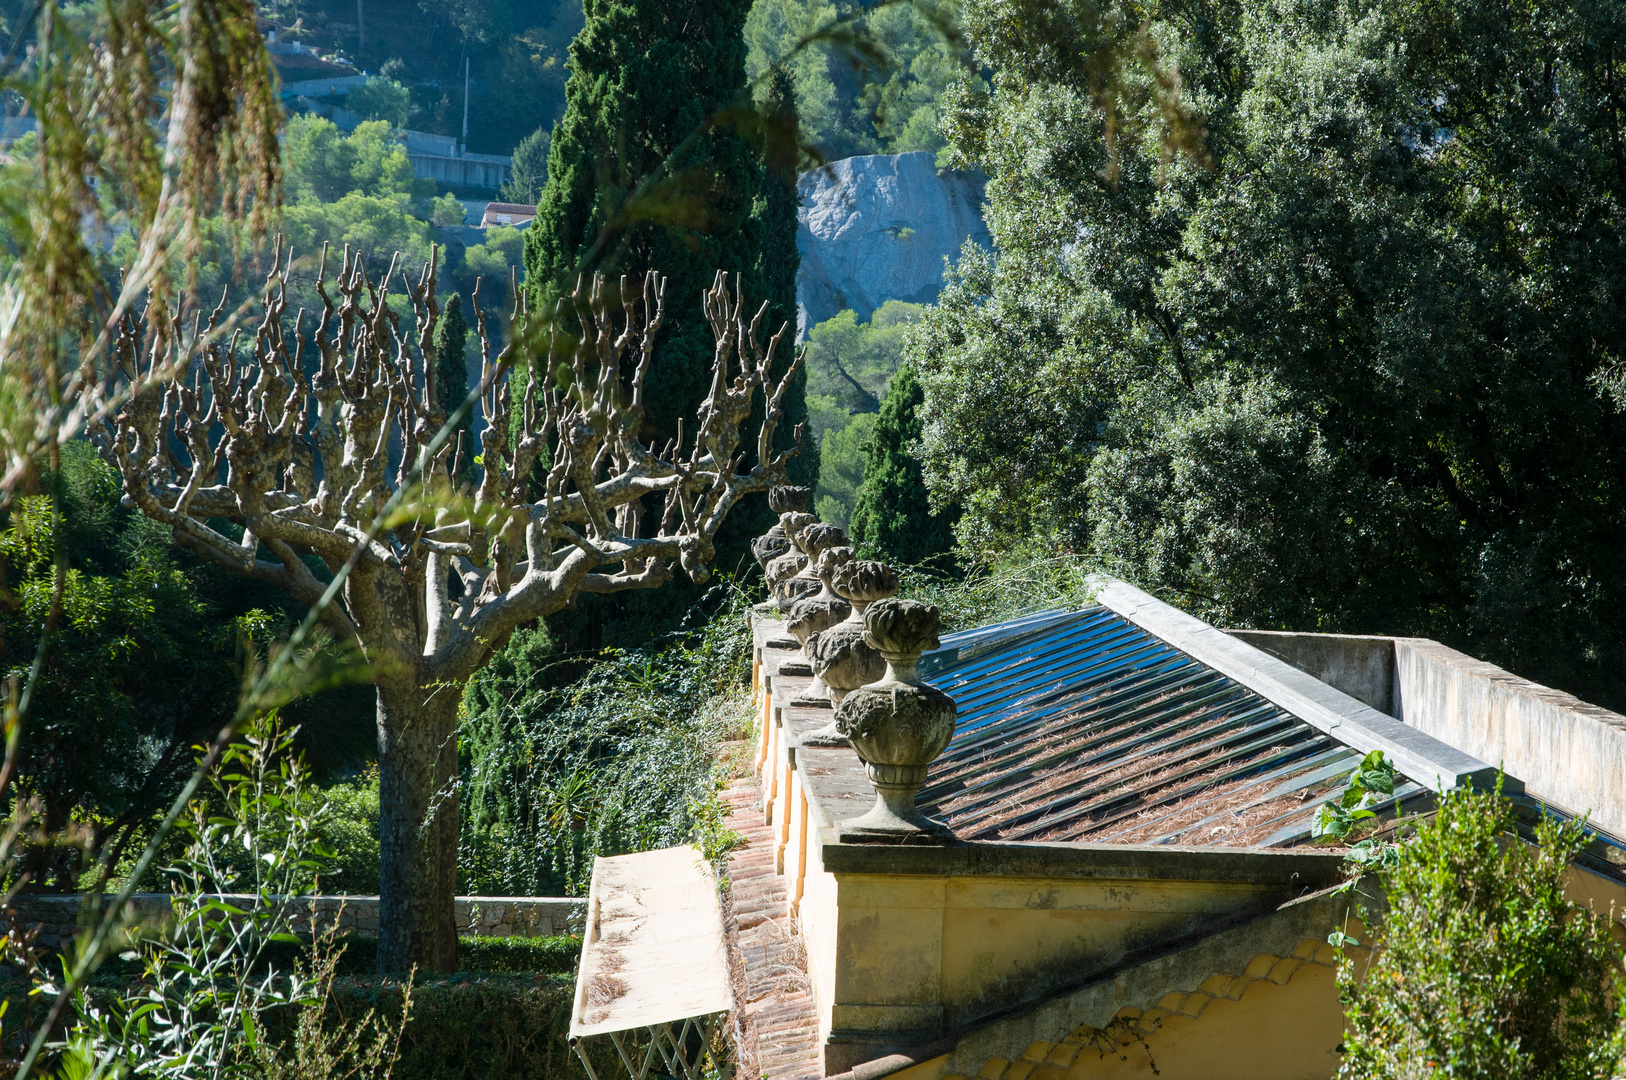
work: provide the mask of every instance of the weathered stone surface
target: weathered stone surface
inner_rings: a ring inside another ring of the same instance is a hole
[[[914,805],[915,796],[926,778],[928,766],[943,752],[954,734],[957,706],[945,693],[920,681],[916,670],[919,657],[927,649],[937,647],[940,616],[936,607],[911,600],[885,599],[869,604],[864,615],[866,641],[883,655],[888,665],[884,678],[847,695],[836,712],[835,727],[849,739],[877,792],[877,803],[868,814],[843,824],[844,832],[895,836],[913,833],[947,835],[946,827],[921,815]]]
[[[812,326],[850,307],[861,321],[867,321],[875,308],[890,299],[931,303],[941,290],[945,257],[955,261],[967,237],[986,248],[993,246],[981,213],[985,178],[978,174],[938,171],[932,153],[922,151],[893,156],[862,156],[844,159],[802,174],[797,185],[802,205],[799,215],[798,248],[802,264],[797,276],[798,336],[803,337]]]
[[[790,541],[780,526],[776,525],[752,541],[753,556],[760,565],[765,568],[769,562],[789,552],[791,547]]]

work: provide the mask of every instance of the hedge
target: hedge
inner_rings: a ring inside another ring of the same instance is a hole
[[[586,1080],[586,1075],[566,1042],[574,991],[574,975],[581,942],[579,937],[529,938],[462,938],[458,941],[460,960],[465,970],[452,975],[419,979],[413,990],[413,1004],[391,1080]],[[354,1019],[370,1007],[391,1022],[400,1016],[401,981],[373,974],[377,939],[357,935],[340,939],[346,947],[329,1003],[329,1015]],[[140,974],[139,962],[115,960],[103,965],[93,980],[92,998],[124,991]],[[14,977],[0,980],[0,999],[11,999],[10,1022],[29,1006],[27,982]],[[616,1074],[615,1050],[605,1039],[591,1049],[595,1070],[602,1079]],[[295,1014],[273,1010],[264,1017],[268,1036],[281,1039],[291,1032]],[[272,945],[269,967],[289,967],[306,946]]]
[[[587,1080],[566,1041],[574,991],[574,979],[558,975],[470,974],[420,982],[414,987],[412,1010],[401,1041],[401,1053],[391,1080]],[[346,976],[335,980],[329,1014],[354,1018],[370,1007],[386,1018],[398,1018],[402,1002],[399,981]],[[605,1040],[596,1040],[590,1054],[599,1077],[615,1075],[614,1048]],[[281,1022],[268,1017],[269,1034],[276,1038],[291,1016]]]

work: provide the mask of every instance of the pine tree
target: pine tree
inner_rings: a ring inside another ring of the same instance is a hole
[[[912,368],[906,364],[894,375],[879,413],[866,457],[864,476],[851,519],[851,537],[864,556],[912,565],[952,549],[952,527],[959,514],[956,507],[937,515],[931,512],[920,462],[913,454],[922,430],[918,414],[924,399],[922,387]]]
[[[434,341],[436,364],[436,393],[438,402],[448,415],[459,406],[469,393],[465,354],[467,331],[460,295],[454,292],[447,301],[435,328]],[[471,422],[469,417],[465,417],[458,430],[464,434],[464,470],[472,474],[473,456],[476,451],[470,435]]]
[[[525,269],[532,310],[545,310],[573,286],[579,274],[598,271],[639,281],[651,268],[666,275],[666,320],[647,381],[646,441],[656,446],[677,435],[678,418],[691,414],[708,391],[714,342],[700,302],[717,269],[740,274],[743,294],[750,305],[768,301],[774,319],[793,325],[781,343],[782,362],[788,362],[794,334],[795,217],[794,158],[766,188],[758,125],[736,123],[725,115],[747,102],[743,29],[751,0],[698,0],[682,6],[666,0],[585,0],[585,26],[571,45],[566,111],[551,136],[546,183],[526,238]],[[583,597],[576,612],[548,623],[555,641],[577,648],[636,643],[674,623],[702,591],[681,587],[604,599]],[[754,496],[734,510],[716,541],[715,568],[728,573],[749,564],[748,542],[772,522],[765,498]],[[800,384],[785,409],[787,434],[806,413]],[[816,462],[796,461],[791,477],[805,484],[816,472]]]

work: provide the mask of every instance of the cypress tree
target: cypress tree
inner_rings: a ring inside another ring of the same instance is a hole
[[[753,125],[739,125],[725,114],[747,103],[743,30],[751,0],[697,0],[681,6],[666,0],[585,0],[585,25],[571,45],[565,111],[550,139],[547,179],[526,238],[525,269],[532,310],[544,310],[572,288],[579,273],[603,272],[613,283],[622,273],[637,281],[651,268],[666,275],[666,318],[647,380],[646,441],[657,445],[676,435],[679,416],[690,415],[708,391],[713,342],[700,300],[718,270],[739,274],[748,305],[770,300],[775,318],[794,320],[794,261],[795,228],[794,155],[780,173],[778,193],[765,191],[764,163]],[[635,644],[676,622],[703,590],[671,586],[653,592],[582,598],[572,616],[549,619],[549,632],[557,643],[576,649]],[[735,508],[716,539],[715,569],[732,573],[750,565],[748,541],[771,523],[765,497],[755,496]],[[807,483],[817,464],[798,461],[791,475]],[[799,386],[786,412],[798,419],[806,414]],[[765,281],[765,254],[772,251],[774,284]],[[782,363],[788,363],[792,335],[786,334]],[[780,235],[765,243],[770,228]]]
[[[920,461],[911,452],[920,439],[922,425],[918,415],[924,397],[922,387],[912,368],[906,363],[893,378],[879,412],[866,456],[864,476],[850,522],[853,541],[863,555],[911,565],[951,550],[953,543],[952,527],[959,515],[958,508],[949,508],[939,515],[931,512]]]
[[[666,320],[647,382],[652,441],[675,437],[678,417],[690,414],[707,392],[713,344],[700,301],[718,269],[740,273],[747,298],[766,299],[761,267],[763,221],[758,217],[762,167],[750,144],[732,127],[720,124],[689,140],[708,118],[736,103],[745,87],[745,48],[741,31],[751,0],[703,0],[681,5],[665,0],[586,0],[584,27],[570,47],[566,110],[551,138],[547,180],[526,238],[525,269],[533,303],[549,304],[574,286],[576,273],[628,274],[637,282],[650,268],[667,275]],[[629,200],[648,179],[654,182],[623,221]]]
[[[788,321],[793,331],[783,343],[775,375],[780,376],[793,355],[790,345],[797,319],[796,282],[799,265],[797,242],[799,196],[797,185],[801,145],[793,75],[787,68],[775,67],[764,82],[760,105],[763,121],[762,155],[764,164],[760,213],[763,225],[759,269],[769,304],[768,326],[777,327]],[[794,443],[793,428],[807,419],[805,395],[807,376],[805,365],[797,374],[787,394],[784,419],[775,439],[781,450]],[[813,487],[819,475],[819,453],[810,439],[803,452],[788,464],[791,482]]]
[[[449,415],[467,397],[469,390],[466,363],[467,324],[463,314],[460,294],[454,292],[447,301],[435,328],[433,342],[435,350],[437,402]],[[475,448],[469,435],[472,418],[466,416],[458,429],[464,433],[464,473],[471,475]]]

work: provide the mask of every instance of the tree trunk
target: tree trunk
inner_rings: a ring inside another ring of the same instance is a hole
[[[377,956],[379,973],[403,973],[416,964],[421,972],[449,972],[457,969],[457,945],[454,911],[459,824],[456,729],[459,689],[451,686],[424,688],[381,685],[377,689],[380,793],[381,883]]]

